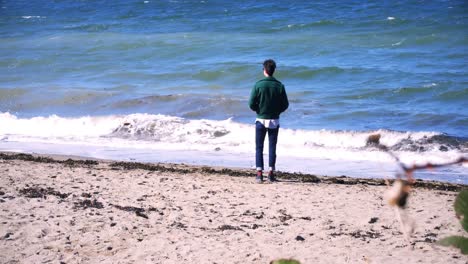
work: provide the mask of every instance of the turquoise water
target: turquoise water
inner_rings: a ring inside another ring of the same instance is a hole
[[[402,135],[422,132],[426,137],[426,141],[409,137],[393,143],[396,149],[420,153],[422,149],[442,152],[455,151],[451,157],[466,155],[468,147],[468,112],[466,108],[468,100],[468,6],[465,1],[287,1],[53,1],[2,1],[0,5],[0,113],[4,114],[2,124],[9,124],[1,136],[12,139],[12,135],[28,136],[32,140],[38,137],[31,128],[45,126],[55,114],[65,123],[74,118],[106,116],[111,121],[116,116],[130,116],[134,114],[161,115],[188,120],[230,121],[241,124],[252,124],[254,116],[247,106],[249,92],[255,82],[262,77],[262,61],[267,58],[276,59],[278,67],[276,76],[285,84],[291,104],[281,121],[283,128],[304,131],[302,143],[309,141],[306,134],[322,130],[329,131],[328,136],[347,132],[350,141],[355,133],[370,133],[377,131]],[[18,129],[12,119],[28,120],[40,116],[49,121],[27,123],[30,131]],[[143,139],[153,141],[161,136],[152,134]],[[45,131],[40,138],[49,138]],[[244,144],[232,141],[225,144]],[[144,118],[138,122],[147,124]],[[120,128],[117,124],[111,132]]]

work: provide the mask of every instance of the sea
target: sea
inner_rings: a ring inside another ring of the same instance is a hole
[[[275,77],[285,84],[290,103],[289,109],[281,115],[278,148],[277,170],[325,175],[392,179],[401,175],[401,168],[391,155],[397,156],[405,166],[449,163],[468,155],[468,2],[463,0],[352,1],[242,0],[95,0],[1,0],[0,5],[0,151],[71,155],[107,159],[146,162],[164,162],[255,169],[255,113],[248,108],[249,94],[256,81],[263,78],[262,61],[272,58],[278,63]],[[430,170],[418,170],[413,175],[419,179],[468,184],[468,166],[467,162]],[[389,153],[367,143],[368,136],[380,133],[380,143],[388,147]]]

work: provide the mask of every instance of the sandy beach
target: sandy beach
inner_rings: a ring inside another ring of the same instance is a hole
[[[467,263],[468,258],[455,249],[438,246],[434,241],[452,234],[463,234],[452,207],[457,191],[468,186],[462,185],[418,181],[411,194],[406,211],[415,224],[415,230],[408,244],[405,240],[393,209],[383,198],[387,187],[381,179],[354,179],[343,177],[317,177],[313,175],[279,174],[279,182],[274,184],[255,184],[250,170],[190,166],[181,164],[151,164],[90,160],[80,158],[35,156],[26,154],[0,153],[0,263],[266,263],[279,258],[294,258],[303,263]]]

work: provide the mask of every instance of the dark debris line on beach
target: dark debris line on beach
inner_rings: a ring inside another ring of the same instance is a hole
[[[100,202],[95,199],[85,199],[74,203],[74,208],[76,209],[80,208],[82,209],[93,208],[100,209],[104,208],[104,207],[103,203]]]
[[[69,197],[72,193],[62,193],[57,191],[50,187],[43,187],[35,186],[31,187],[27,187],[19,190],[19,194],[25,197],[30,198],[34,198],[47,199],[48,195],[57,197],[63,200]],[[164,215],[164,213],[157,208],[151,207],[146,210],[142,208],[138,207],[130,206],[123,206],[112,204],[108,204],[117,209],[128,212],[134,212],[137,216],[142,217],[147,219],[149,218],[147,214],[149,212],[158,212],[159,215]],[[84,193],[80,196],[87,198],[85,199],[74,202],[74,209],[86,209],[90,208],[99,209],[104,209],[104,203],[100,202],[95,199],[86,199],[88,198],[92,198]],[[77,195],[73,195],[71,196],[78,197]]]
[[[144,208],[131,206],[122,206],[113,204],[109,204],[119,210],[130,212],[135,212],[136,216],[142,217],[148,219],[148,216],[146,212],[158,212],[160,216],[161,215],[164,215],[164,213],[158,209],[153,207],[151,207],[146,210]]]
[[[226,168],[218,169],[207,167],[180,168],[178,164],[172,164],[164,165],[133,162],[115,162],[110,164],[111,167],[116,168],[120,168],[128,170],[139,169],[152,171],[178,173],[182,174],[193,173],[215,174],[232,176],[235,177],[248,177],[252,176],[250,171],[239,169],[238,170]],[[334,177],[324,176],[320,177],[311,174],[293,173],[277,171],[276,175],[279,180],[296,181],[306,183],[320,183],[352,185],[361,184],[365,185],[384,186],[386,184],[384,179],[360,178],[353,178],[344,176]],[[437,190],[452,191],[459,191],[468,188],[467,185],[430,181],[416,180],[413,186],[418,187]]]
[[[85,166],[96,165],[100,164],[97,161],[93,160],[78,160],[70,159],[70,158],[66,160],[59,160],[43,156],[34,156],[30,154],[26,154],[22,153],[12,154],[0,153],[0,159],[7,160],[20,160],[36,162],[45,163],[55,163],[62,164],[70,166],[78,166],[82,165]]]
[[[71,194],[69,193],[62,193],[57,191],[50,187],[44,188],[36,186],[32,187],[27,187],[19,190],[19,193],[24,196],[28,198],[47,198],[47,195],[50,195],[58,197],[62,199],[68,198],[67,197]]]
[[[192,166],[188,168],[178,164],[163,164],[165,165],[147,163],[133,162],[112,162],[108,165],[113,169],[133,170],[138,169],[150,171],[175,173],[184,174],[194,173],[211,174],[226,175],[236,177],[252,177],[251,171],[244,169],[231,169],[227,168],[217,169],[210,167],[203,166],[203,167]],[[305,183],[321,183],[334,184],[353,185],[360,184],[367,185],[382,186],[386,184],[384,179],[362,178],[355,178],[344,176],[337,177],[323,176],[319,177],[311,174],[293,173],[277,171],[276,175],[279,180],[290,181],[295,181]],[[73,160],[75,159],[59,160],[42,156],[34,156],[29,154],[17,153],[12,154],[0,153],[0,159],[7,160],[20,160],[47,163],[57,163],[69,166],[91,166],[98,165],[100,162],[93,160]],[[453,191],[459,191],[463,189],[467,189],[468,185],[430,181],[416,180],[412,187],[417,187],[436,190]]]
[[[204,166],[202,167],[184,168],[180,168],[178,164],[171,164],[165,165],[153,164],[134,162],[114,162],[109,165],[113,168],[121,168],[127,170],[132,170],[139,169],[151,171],[165,172],[185,174],[192,173],[215,174],[232,176],[233,177],[249,177],[250,175],[249,171],[238,169],[240,170],[230,169],[228,168],[216,169],[209,167]],[[296,173],[281,172],[277,172],[277,177],[284,180],[295,180],[303,182],[317,183],[322,181],[315,175]]]

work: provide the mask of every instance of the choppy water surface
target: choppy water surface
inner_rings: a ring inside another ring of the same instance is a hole
[[[279,149],[294,149],[278,155],[343,160],[358,156],[365,162],[376,162],[375,150],[365,148],[365,137],[377,131],[383,135],[382,140],[410,162],[447,161],[467,154],[468,122],[468,65],[468,7],[465,1],[397,1],[366,3],[359,1],[142,1],[40,1],[1,1],[0,9],[0,143],[25,142],[69,143],[78,141],[85,145],[110,145],[109,140],[117,140],[119,146],[137,146],[139,142],[165,149],[204,150],[223,149],[235,156],[253,152],[253,114],[247,107],[248,95],[255,81],[262,78],[261,61],[272,57],[278,62],[277,77],[285,84],[291,104],[290,109],[283,115]],[[462,167],[459,176],[466,181],[467,169]],[[250,166],[239,160],[239,166]]]

